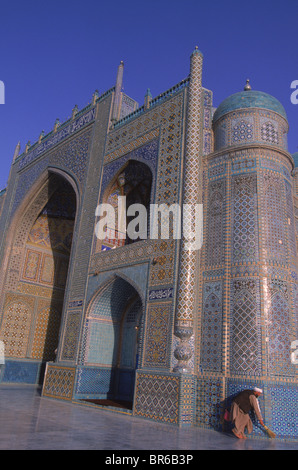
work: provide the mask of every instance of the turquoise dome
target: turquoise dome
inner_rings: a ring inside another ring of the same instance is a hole
[[[292,154],[293,159],[294,161],[294,165],[296,169],[298,166],[298,152],[296,152]]]
[[[245,108],[260,108],[265,109],[276,112],[282,116],[287,119],[286,113],[284,108],[278,100],[272,96],[266,93],[258,91],[249,90],[245,90],[234,94],[224,100],[215,111],[213,119],[214,123],[216,121],[225,114],[232,111]]]

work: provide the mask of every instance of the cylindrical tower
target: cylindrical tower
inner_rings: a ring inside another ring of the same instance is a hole
[[[297,405],[297,366],[291,359],[291,346],[297,338],[297,257],[293,194],[293,159],[287,151],[288,122],[284,108],[274,97],[263,92],[253,91],[247,81],[244,91],[235,94],[223,101],[214,113],[213,124],[215,150],[206,158],[204,213],[204,246],[202,256],[201,283],[200,340],[198,344],[198,376],[199,382],[208,377],[221,382],[223,395],[227,398],[242,389],[257,385],[264,389],[262,404],[265,419],[280,435],[293,437],[297,424],[293,416]]]

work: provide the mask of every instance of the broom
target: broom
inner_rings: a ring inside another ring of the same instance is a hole
[[[276,434],[272,431],[265,425],[263,425],[264,428],[270,438],[275,438],[276,436]]]

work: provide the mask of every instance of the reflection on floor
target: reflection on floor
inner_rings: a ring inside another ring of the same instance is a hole
[[[195,459],[197,450],[267,450],[298,449],[298,442],[290,442],[267,438],[239,440],[232,435],[196,427],[180,428],[135,417],[130,410],[118,408],[118,412],[107,406],[98,406],[92,403],[82,402],[73,402],[42,397],[40,387],[20,384],[0,384],[0,450],[106,450],[105,454],[111,453],[115,450],[126,452],[130,451],[132,455],[138,455],[138,451],[147,450],[151,452],[159,450],[163,455],[167,451],[177,451],[190,453],[194,455],[196,467],[200,466],[199,457]]]

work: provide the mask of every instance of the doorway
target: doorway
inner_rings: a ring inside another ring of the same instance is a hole
[[[127,280],[115,275],[100,291],[91,303],[86,320],[86,336],[85,340],[86,348],[85,352],[84,365],[98,367],[103,375],[105,374],[108,379],[102,388],[99,384],[96,392],[101,400],[117,403],[125,403],[128,408],[132,405],[134,392],[135,375],[140,360],[142,333],[143,304],[140,296],[136,289]]]

